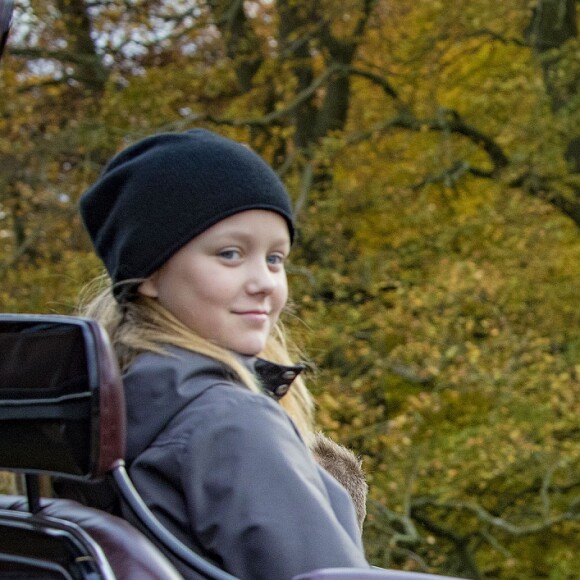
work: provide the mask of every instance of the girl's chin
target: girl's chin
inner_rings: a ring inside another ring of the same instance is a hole
[[[257,341],[249,341],[243,342],[241,341],[231,345],[229,349],[241,355],[248,356],[256,356],[263,351],[266,341]]]

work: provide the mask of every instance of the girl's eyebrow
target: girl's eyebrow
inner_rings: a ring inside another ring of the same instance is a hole
[[[256,237],[253,233],[249,232],[242,231],[236,230],[220,233],[216,238],[216,242],[220,243],[224,243],[229,240],[238,241],[249,242],[253,241]],[[276,238],[272,238],[271,243],[273,245],[286,245],[290,246],[290,242],[289,237],[282,234],[281,236]]]

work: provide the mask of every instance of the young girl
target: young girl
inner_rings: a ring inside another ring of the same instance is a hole
[[[303,572],[326,567],[367,567],[352,501],[345,490],[314,461],[304,441],[312,433],[312,401],[299,375],[303,367],[291,364],[278,320],[288,298],[285,265],[295,235],[290,197],[276,174],[258,155],[245,146],[202,129],[155,135],[132,145],[112,159],[97,182],[82,196],[80,207],[84,223],[113,283],[84,312],[102,322],[110,335],[124,374],[127,408],[127,462],[134,485],[159,520],[184,543],[233,575],[243,579],[288,579]],[[199,577],[176,560],[175,564],[186,578]]]

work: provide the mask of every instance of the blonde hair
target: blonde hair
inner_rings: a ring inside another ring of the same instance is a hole
[[[87,286],[82,294],[78,307],[78,314],[97,320],[103,327],[109,336],[122,372],[130,366],[136,356],[143,352],[154,352],[167,355],[166,346],[175,346],[213,358],[224,365],[231,373],[233,378],[238,380],[251,391],[262,392],[257,379],[253,374],[234,353],[200,336],[182,323],[154,299],[141,295],[121,306],[115,300],[109,278],[104,274]],[[293,420],[306,442],[310,443],[313,431],[314,402],[301,376],[295,379],[287,395],[281,399],[281,405]],[[259,355],[273,362],[286,365],[293,363],[282,324],[278,323],[271,334],[264,349]],[[142,280],[131,280],[123,283],[138,285]]]

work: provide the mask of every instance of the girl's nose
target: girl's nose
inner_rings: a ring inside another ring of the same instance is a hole
[[[250,271],[247,284],[247,289],[250,294],[269,294],[273,292],[279,283],[278,281],[279,273],[271,271],[268,265],[265,261],[261,261],[253,265]]]

